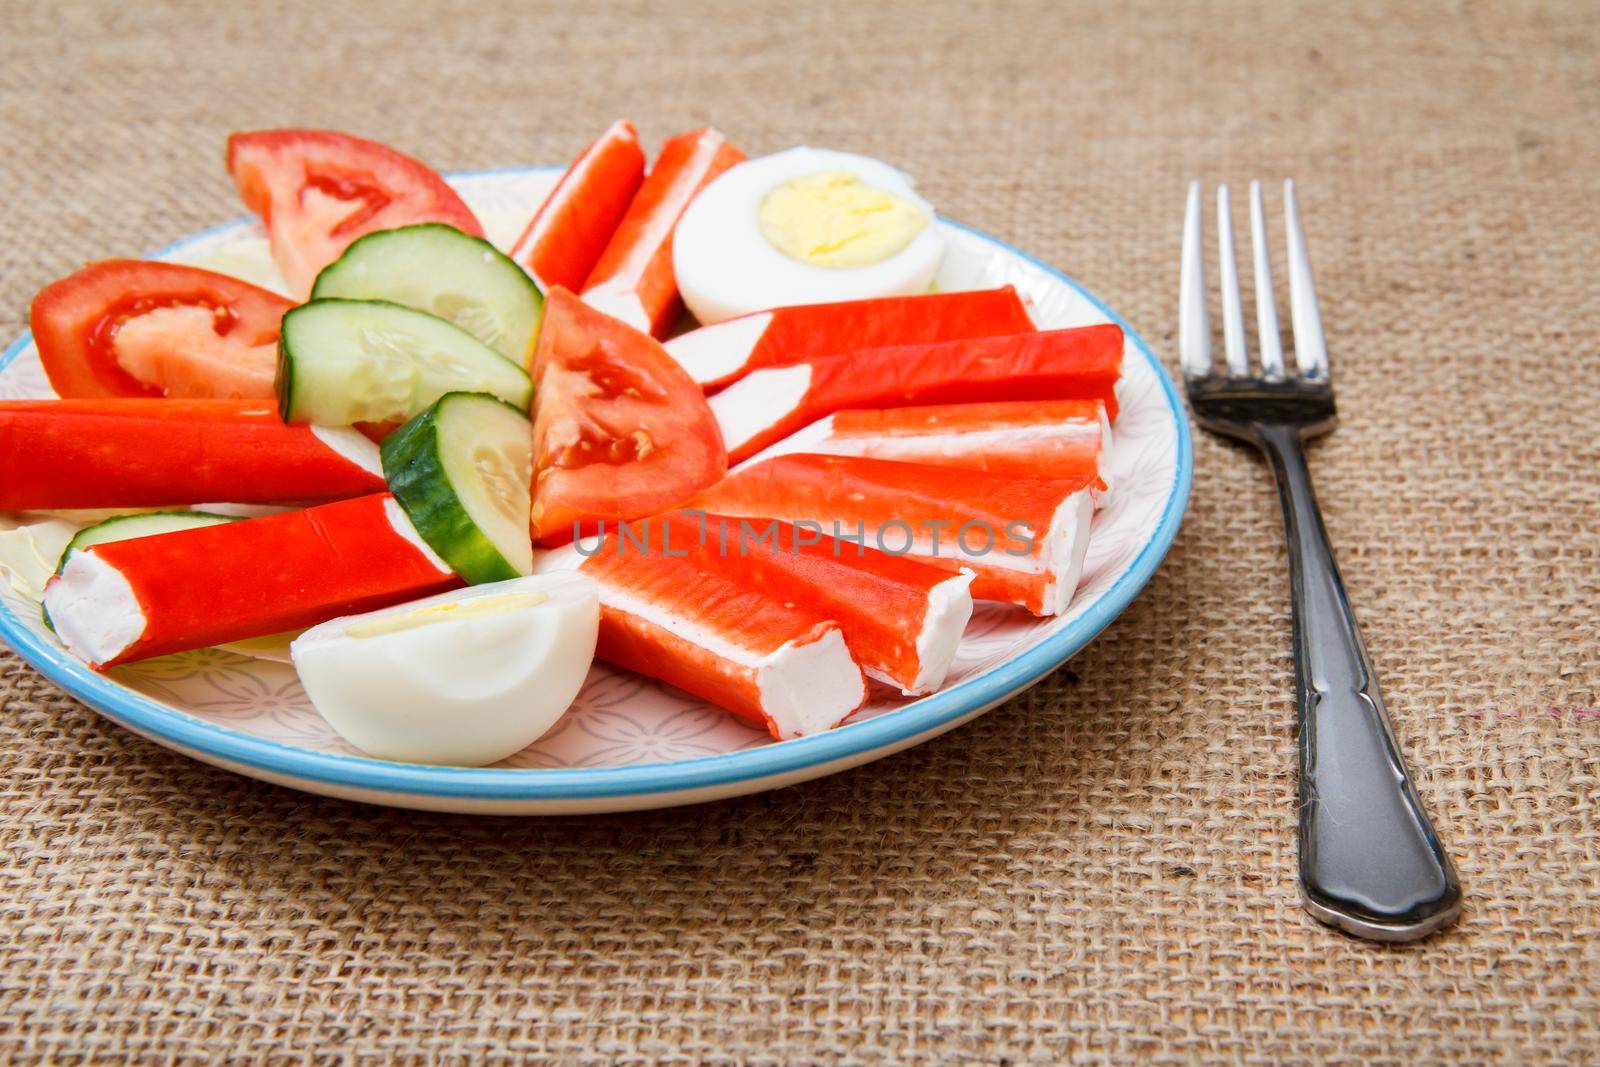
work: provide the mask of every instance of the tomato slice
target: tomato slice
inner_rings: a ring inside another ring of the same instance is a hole
[[[276,347],[282,316],[294,303],[277,294],[223,274],[173,263],[107,259],[45,287],[33,300],[30,323],[41,361],[53,388],[62,397],[272,398]]]
[[[304,299],[321,269],[335,260],[352,241],[368,233],[423,222],[443,222],[473,236],[483,237],[482,227],[461,199],[439,175],[419,162],[383,144],[328,130],[283,129],[232,134],[228,140],[227,166],[248,208],[260,215],[268,230],[273,257],[290,290]]]
[[[537,386],[534,423],[535,465],[531,527],[535,541],[552,546],[572,541],[576,533],[598,533],[603,520],[622,521],[655,514],[678,504],[719,480],[727,470],[721,435],[701,390],[655,339],[585,304],[567,289],[557,286],[550,290],[531,370]]]

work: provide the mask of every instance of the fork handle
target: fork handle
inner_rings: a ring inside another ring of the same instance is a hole
[[[1417,794],[1386,713],[1374,671],[1345,590],[1310,479],[1300,428],[1291,426],[1263,426],[1260,437],[1280,493],[1287,530],[1293,606],[1294,653],[1299,706],[1299,866],[1304,905],[1315,917],[1355,935],[1386,941],[1414,940],[1449,924],[1460,911],[1460,881]]]

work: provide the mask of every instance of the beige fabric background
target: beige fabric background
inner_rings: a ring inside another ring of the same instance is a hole
[[[15,336],[33,291],[87,258],[137,254],[241,212],[219,162],[229,129],[326,124],[390,141],[445,170],[566,159],[617,114],[631,115],[651,141],[711,120],[753,155],[802,141],[872,153],[906,166],[943,211],[1021,244],[1087,282],[1171,359],[1183,181],[1300,178],[1345,423],[1312,457],[1335,540],[1407,751],[1468,888],[1465,917],[1450,933],[1408,948],[1359,944],[1310,922],[1297,907],[1287,595],[1279,520],[1265,471],[1249,454],[1200,437],[1193,505],[1172,555],[1136,604],[1081,656],[1031,692],[938,742],[832,780],[696,809],[602,818],[510,822],[411,814],[316,799],[210,770],[121,732],[0,652],[0,1051],[20,1061],[533,1058],[575,1062],[1577,1062],[1600,1058],[1600,688],[1600,324],[1600,10],[1593,5],[809,5],[787,12],[757,4],[525,5],[69,6],[9,0],[0,5],[0,335]]]

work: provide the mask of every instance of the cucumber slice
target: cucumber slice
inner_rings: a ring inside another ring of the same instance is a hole
[[[436,316],[391,302],[322,299],[293,308],[282,317],[276,384],[280,411],[285,421],[323,425],[400,421],[416,415],[446,393],[460,391],[489,393],[526,411],[534,389],[526,371],[468,333]]]
[[[154,512],[117,516],[79,530],[66,545],[55,569],[57,575],[61,574],[68,560],[75,552],[95,545],[242,520],[238,517],[195,511],[175,512]],[[41,604],[42,619],[53,632],[54,628],[48,613]]]
[[[532,573],[533,554],[529,522],[532,445],[531,422],[524,413],[494,397],[475,393],[449,393],[384,439],[381,449],[383,468],[390,489],[426,543],[465,580],[473,584],[504,580]]]
[[[319,273],[311,293],[311,299],[336,298],[391,301],[438,316],[467,331],[520,366],[526,366],[535,342],[543,310],[543,296],[525,271],[488,242],[441,223],[424,223],[370,233],[353,242],[338,259]]]

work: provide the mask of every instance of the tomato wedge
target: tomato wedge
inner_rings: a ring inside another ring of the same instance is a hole
[[[293,302],[275,293],[222,274],[179,264],[130,260],[109,260],[96,263],[45,288],[34,298],[29,321],[41,360],[53,388],[61,397],[273,398],[273,381],[280,321]]]
[[[672,508],[720,479],[727,470],[721,435],[700,388],[653,338],[585,304],[568,289],[552,287],[531,369],[536,385],[534,432],[535,469],[530,526],[535,541],[552,546],[570,542],[576,534],[598,533],[604,520],[630,520]]]
[[[421,163],[383,144],[330,130],[282,129],[232,134],[228,140],[227,166],[247,206],[261,217],[268,230],[273,257],[291,292],[304,299],[321,269],[335,260],[352,241],[368,233],[423,222],[441,222],[474,236],[483,237],[482,227],[462,200],[439,175]]]

